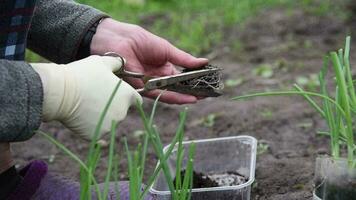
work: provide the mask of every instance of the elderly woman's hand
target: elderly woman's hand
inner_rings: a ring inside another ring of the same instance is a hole
[[[126,58],[127,62],[126,70],[137,72],[142,72],[148,75],[164,76],[179,73],[174,66],[175,65],[181,66],[187,68],[196,68],[201,66],[207,64],[208,60],[203,58],[196,58],[189,54],[175,47],[167,41],[155,35],[136,25],[118,22],[112,19],[107,18],[100,23],[94,36],[91,45],[91,53],[93,54],[102,55],[107,52],[115,52]],[[180,94],[172,92],[165,92],[160,99],[162,101],[168,103],[177,104],[194,103],[198,100],[195,96]],[[142,80],[128,79],[126,81],[136,88],[139,88],[143,86]],[[148,92],[144,95],[149,97],[154,98],[161,92],[156,90],[154,91]]]

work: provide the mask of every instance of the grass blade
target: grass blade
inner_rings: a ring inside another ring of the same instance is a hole
[[[318,97],[326,100],[332,103],[336,106],[337,110],[338,108],[342,114],[345,115],[345,113],[343,109],[340,105],[336,103],[336,101],[324,95],[318,93],[303,91],[304,92],[294,91],[279,91],[275,92],[265,92],[250,94],[233,97],[232,100],[239,100],[251,98],[255,97],[266,96],[274,96],[293,95],[306,95]]]
[[[192,184],[193,174],[193,169],[194,159],[195,147],[196,147],[195,143],[191,143],[189,147],[189,152],[187,165],[185,173],[182,187],[181,191],[183,192],[183,196],[182,196],[181,200],[186,200],[190,192],[191,186],[192,188],[191,182]]]
[[[81,183],[80,185],[81,189],[81,200],[84,200],[91,199],[91,193],[90,189],[91,185],[91,179],[87,177],[92,177],[94,173],[96,168],[97,163],[100,157],[100,147],[96,144],[104,119],[113,100],[121,84],[122,80],[121,79],[115,87],[108,101],[100,115],[97,125],[95,129],[93,137],[90,144],[89,151],[86,164],[87,162],[88,169],[86,173],[84,173],[81,169],[81,179],[80,177]],[[100,200],[102,195],[98,195],[98,199]]]
[[[305,94],[303,95],[302,93],[302,95],[309,103],[312,107],[318,111],[320,115],[324,118],[326,117],[324,111],[318,106],[316,102],[307,95]],[[304,92],[304,90],[296,84],[294,84],[294,88],[298,91],[300,92]]]
[[[330,102],[324,99],[323,100],[323,106],[325,114],[325,119],[327,123],[330,130],[330,135],[331,141],[330,139],[331,145],[331,149],[332,155],[336,158],[340,157],[339,156],[339,142],[338,144],[339,138],[339,131],[337,123],[338,123],[337,120],[340,119],[340,114],[337,109],[335,118],[334,115],[333,108]],[[329,97],[329,95],[327,89],[327,83],[326,78],[327,72],[327,68],[330,61],[329,57],[326,56],[324,59],[323,66],[320,73],[319,74],[319,78],[321,93],[322,94]],[[339,56],[342,56],[342,51],[339,51]],[[336,97],[336,101],[339,105],[338,98]],[[337,96],[337,92],[336,91],[336,95]]]
[[[338,57],[336,53],[332,51],[331,56],[332,60],[334,69],[336,76],[337,86],[338,84],[341,99],[340,103],[342,106],[344,110],[345,114],[346,130],[347,136],[348,159],[351,164],[353,161],[353,151],[352,149],[354,144],[354,140],[352,128],[351,108],[350,108],[348,91],[347,88],[346,84],[345,75],[342,69],[342,67]]]
[[[145,162],[147,154],[147,150],[148,146],[149,135],[146,133],[144,137],[144,142],[142,156],[140,167],[141,165],[142,169],[140,173],[140,175],[142,178],[144,174]],[[161,98],[162,92],[155,100],[151,113],[149,122],[152,126],[153,120],[158,103],[160,96]]]
[[[353,83],[351,70],[350,61],[350,48],[351,38],[349,35],[346,39],[345,52],[343,60],[345,72],[345,75],[347,79],[347,84],[350,96],[351,101],[351,105],[353,105],[353,107],[356,107],[356,99],[355,88]]]
[[[160,163],[156,170],[154,172],[153,177],[156,177],[161,169],[163,169],[163,172],[165,176],[170,190],[172,194],[172,198],[175,199],[177,198],[173,182],[173,179],[170,173],[168,166],[166,162],[175,145],[179,135],[177,134],[175,136],[166,154],[164,154],[163,149],[163,144],[162,144],[158,133],[154,126],[149,124],[149,121],[146,116],[143,110],[142,105],[138,104],[137,105],[138,109],[146,131],[149,136],[149,138],[154,148],[154,150],[160,161],[159,163]],[[150,178],[148,183],[149,183],[147,187],[145,188],[143,193],[141,197],[147,193],[149,188],[149,186],[153,184],[154,178]],[[184,127],[184,121],[181,121],[180,122],[177,133],[178,131],[181,131]],[[184,115],[184,119],[185,121],[185,114],[182,115]]]
[[[109,150],[109,154],[108,167],[105,180],[104,186],[103,199],[107,199],[107,195],[108,195],[110,179],[112,174],[113,165],[115,153],[115,139],[117,127],[117,125],[113,120],[112,122],[111,133]]]
[[[41,135],[53,144],[57,146],[60,149],[72,159],[77,162],[84,171],[84,172],[88,173],[89,170],[85,163],[77,156],[62,144],[57,141],[52,137],[48,134],[47,134],[42,131],[39,130],[35,132]],[[100,196],[100,190],[94,176],[90,176],[90,178],[94,184],[96,191],[98,196]]]
[[[114,159],[113,166],[114,164],[114,174],[113,174],[115,185],[116,200],[120,200],[120,191],[119,180],[118,176],[119,172],[119,158],[117,154],[116,155]]]
[[[129,185],[129,189],[130,199],[132,199],[134,200],[135,194],[136,193],[135,188],[136,187],[135,182],[136,177],[134,175],[134,169],[135,167],[132,158],[131,152],[128,147],[127,140],[128,139],[124,138],[124,143],[125,149],[127,156],[128,163],[128,167],[129,181],[130,181]]]
[[[163,161],[166,162],[174,149],[176,143],[178,142],[179,138],[179,132],[181,132],[184,128],[184,127],[186,116],[187,109],[185,109],[180,116],[181,116],[180,119],[179,123],[178,128],[174,137],[170,145],[169,145],[167,150]],[[161,159],[157,167],[154,171],[152,176],[149,179],[147,183],[147,187],[144,190],[141,196],[141,197],[147,194],[148,191],[150,186],[152,185],[155,179],[158,175],[162,168],[163,166],[162,161]],[[138,109],[142,111],[143,111],[141,106],[141,108]]]

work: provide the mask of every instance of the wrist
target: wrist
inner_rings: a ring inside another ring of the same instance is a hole
[[[87,31],[84,36],[81,42],[76,58],[78,60],[88,57],[92,54],[91,51],[92,42],[93,38],[96,33],[97,29],[100,24],[105,18],[105,17],[100,19],[93,24],[91,26]]]
[[[65,85],[64,66],[58,66],[57,64],[49,63],[32,63],[31,65],[34,69],[39,75],[42,83],[43,92],[43,96],[42,117],[44,122],[48,122],[54,120],[58,120],[60,117],[60,113],[59,113],[61,105],[62,100],[64,97]]]
[[[103,18],[100,23],[97,27],[96,31],[92,38],[90,45],[90,54],[93,55],[104,55],[110,48],[111,47],[107,46],[111,44],[106,41],[110,41],[112,42],[116,35],[114,31],[111,29],[116,26],[113,24],[114,20],[110,18]]]
[[[102,55],[106,52],[102,52],[104,46],[106,46],[107,45],[102,42],[104,38],[103,38],[102,39],[103,32],[108,32],[106,25],[108,21],[113,20],[110,18],[102,18],[100,21],[100,23],[98,23],[95,29],[95,31],[91,38],[89,47],[90,55]],[[104,37],[105,37],[106,34],[104,34]]]

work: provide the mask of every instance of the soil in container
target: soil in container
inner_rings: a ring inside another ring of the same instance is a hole
[[[320,199],[327,200],[356,200],[356,173],[355,169],[349,167],[347,159],[335,159],[325,156],[327,157],[318,157],[316,161],[315,173],[315,177],[314,182],[316,187],[315,189],[315,193]]]
[[[333,183],[325,184],[325,183],[320,186],[322,187],[316,190],[316,195],[319,197],[323,197],[324,200],[356,200],[356,182],[354,181],[350,181],[352,182],[348,182],[348,184],[341,184],[343,185],[337,184],[331,184]]]
[[[349,188],[340,188],[340,186],[335,186],[329,185],[331,186],[326,187],[327,195],[326,193],[324,199],[331,200],[355,200],[356,198],[356,190],[355,186],[354,188],[347,187]]]
[[[204,188],[215,187],[232,186],[239,185],[247,182],[249,179],[242,175],[237,172],[231,171],[223,173],[210,173],[206,174],[199,172],[194,171],[193,174],[193,188]],[[185,170],[182,170],[181,173],[182,181],[184,178]],[[174,185],[176,182],[176,180],[174,180]]]

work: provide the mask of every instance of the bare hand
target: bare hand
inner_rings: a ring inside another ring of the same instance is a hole
[[[126,58],[127,61],[126,70],[143,73],[147,75],[158,76],[164,76],[179,73],[174,66],[175,65],[181,66],[187,68],[196,68],[208,63],[208,60],[204,58],[196,58],[189,54],[175,47],[166,40],[155,35],[136,25],[119,22],[109,18],[102,21],[99,25],[96,33],[93,38],[91,46],[91,53],[93,54],[102,55],[107,52],[115,52]],[[161,96],[160,100],[167,103],[176,104],[195,103],[198,99],[197,97],[168,91]],[[142,80],[129,78],[126,81],[134,87],[137,88],[142,88],[144,84]],[[145,93],[145,96],[152,98],[157,97],[160,93],[159,89]]]

